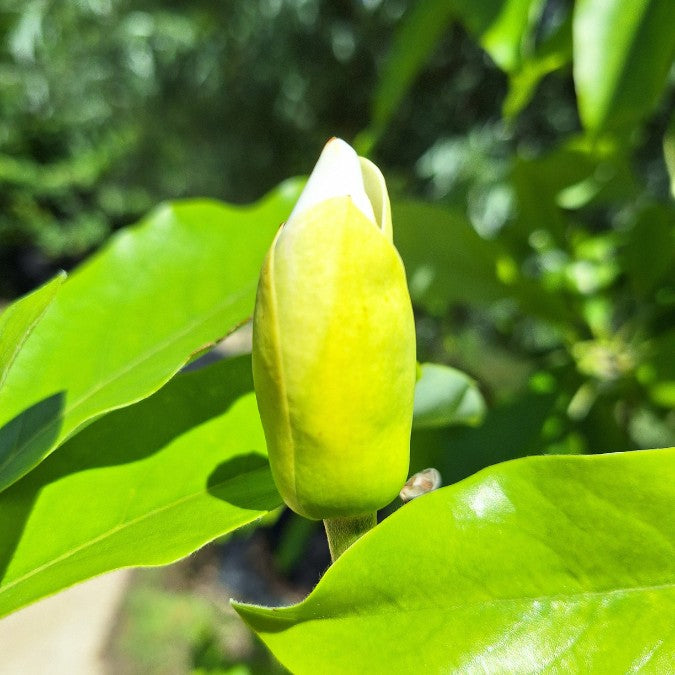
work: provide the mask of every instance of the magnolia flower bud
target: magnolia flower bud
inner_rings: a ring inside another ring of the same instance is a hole
[[[297,513],[316,520],[373,513],[396,497],[407,477],[416,367],[414,320],[403,264],[393,244],[389,201],[384,179],[377,168],[340,139],[332,139],[326,146],[291,216],[279,231],[265,260],[259,283],[253,325],[253,373],[258,405],[265,433],[273,476],[284,501]]]

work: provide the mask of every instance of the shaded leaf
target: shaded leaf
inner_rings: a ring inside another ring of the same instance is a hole
[[[414,428],[411,438],[411,473],[432,465],[439,470],[446,484],[460,480],[490,465],[531,454],[539,454],[543,445],[543,429],[554,408],[555,395],[528,393],[521,397],[488,410],[481,425],[475,428],[468,427],[434,428]]]
[[[103,250],[91,258],[70,277],[22,347],[0,393],[0,490],[17,480],[90,419],[148,396],[165,382],[202,346],[224,336],[252,313],[258,274],[266,251],[277,228],[289,212],[298,194],[298,183],[287,183],[252,207],[235,207],[199,200],[163,205],[147,217],[140,225],[117,233]]]
[[[372,103],[371,126],[357,138],[357,148],[361,154],[368,154],[382,135],[417,76],[423,69],[453,19],[458,19],[487,52],[502,70],[512,73],[520,69],[524,57],[528,52],[532,29],[538,18],[544,3],[539,0],[425,0],[416,3],[403,17],[394,36],[392,45],[384,70],[380,76]]]
[[[516,263],[501,244],[501,238],[486,240],[478,235],[463,213],[449,208],[417,201],[399,201],[392,204],[395,242],[405,264],[411,296],[414,303],[434,315],[442,315],[452,303],[487,305],[507,297],[516,298],[522,310],[556,322],[570,321],[572,315],[564,297],[545,288],[536,281],[522,277]]]
[[[675,229],[673,225],[673,211],[671,206],[652,204],[643,209],[638,215],[635,224],[628,234],[626,242],[621,251],[622,266],[636,295],[649,299],[660,286],[665,291],[669,288],[675,293]]]
[[[566,21],[561,23],[553,33],[540,45],[536,48],[534,53],[523,55],[520,67],[512,71],[509,78],[509,89],[501,110],[505,118],[513,118],[529,103],[539,83],[545,76],[566,66],[572,59],[572,52],[571,13]]]
[[[675,329],[669,329],[662,334],[654,337],[648,344],[649,355],[645,362],[638,371],[638,377],[647,389],[653,402],[667,409],[675,409]]]
[[[496,264],[500,250],[495,243],[481,238],[472,227],[463,213],[423,202],[402,201],[392,203],[395,243],[405,264],[413,302],[420,305],[433,314],[442,314],[450,302],[488,302],[504,297],[505,291],[496,274]]]
[[[434,0],[430,2],[425,0],[414,5],[403,17],[397,29],[384,69],[379,78],[372,105],[371,128],[357,140],[357,148],[361,154],[367,154],[387,126],[408,90],[434,50],[450,22],[454,10],[452,2],[447,0]]]
[[[456,425],[475,425],[481,422],[486,411],[485,402],[475,381],[463,372],[451,367],[440,364],[424,363],[419,366],[420,375],[415,388],[413,428],[429,428]]]
[[[24,478],[0,494],[0,616],[42,597],[108,570],[129,566],[166,564],[184,556],[216,537],[257,519],[281,503],[268,466],[265,443],[253,393],[249,356],[221,362],[193,373],[181,374],[151,397],[135,405],[110,413],[86,428]]]
[[[619,143],[590,144],[585,138],[573,137],[561,146],[537,158],[518,158],[514,165],[512,174],[518,202],[518,212],[516,220],[512,227],[524,241],[531,231],[541,229],[549,230],[560,243],[564,242],[567,220],[563,209],[577,209],[592,204],[604,204],[633,199],[637,199],[639,193],[629,160]]]
[[[453,0],[460,19],[477,39],[499,67],[506,72],[513,72],[520,68],[524,54],[531,39],[531,31],[539,17],[544,4],[543,0]]]
[[[492,467],[462,482],[413,500],[366,534],[338,559],[306,600],[292,607],[274,609],[234,603],[236,609],[286,667],[295,673],[430,672],[671,672],[675,658],[675,635],[671,618],[675,609],[675,522],[671,516],[675,495],[675,449],[605,455],[532,457]]]

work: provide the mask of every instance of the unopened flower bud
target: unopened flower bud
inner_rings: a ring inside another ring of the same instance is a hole
[[[333,138],[326,146],[290,218],[279,231],[266,258],[259,282],[253,326],[253,370],[256,393],[275,483],[287,504],[297,513],[316,520],[370,513],[388,504],[397,495],[407,476],[416,367],[414,321],[403,265],[393,244],[389,200],[383,176],[370,161],[358,157],[349,144]]]

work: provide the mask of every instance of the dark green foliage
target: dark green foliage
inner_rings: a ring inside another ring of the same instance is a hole
[[[384,57],[392,24],[401,12],[329,3],[275,3],[240,0],[224,3],[129,2],[22,2],[5,0],[0,9],[0,263],[3,270],[0,297],[10,297],[31,288],[60,265],[70,266],[116,228],[134,221],[158,201],[183,196],[210,196],[241,203],[254,200],[281,180],[308,170],[319,146],[332,134],[351,137],[367,123],[369,96],[375,82],[376,62]]]

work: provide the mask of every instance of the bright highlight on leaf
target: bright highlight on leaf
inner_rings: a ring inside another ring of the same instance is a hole
[[[24,344],[52,301],[66,277],[64,271],[48,282],[31,293],[10,305],[0,316],[0,388],[1,388]]]

